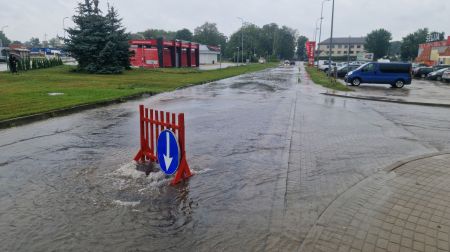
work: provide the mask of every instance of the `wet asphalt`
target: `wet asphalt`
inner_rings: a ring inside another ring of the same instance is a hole
[[[362,179],[392,163],[406,157],[450,149],[450,113],[448,109],[344,99],[319,95],[323,90],[310,82],[301,66],[272,69],[162,94],[156,96],[0,131],[0,251],[213,251],[296,250],[317,218],[336,197]],[[189,181],[174,187],[168,185],[170,179],[157,172],[148,177],[136,170],[132,158],[138,152],[138,104],[168,111],[185,113],[188,162],[195,174]]]

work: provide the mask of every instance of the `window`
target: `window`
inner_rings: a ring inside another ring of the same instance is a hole
[[[410,65],[408,64],[393,64],[388,63],[384,64],[380,64],[379,68],[381,72],[388,73],[409,73],[410,71]]]
[[[361,48],[361,45],[357,45],[357,48]]]
[[[331,48],[329,47],[331,46],[327,45],[327,49]]]
[[[341,54],[341,51],[337,51],[337,54]]]
[[[342,47],[341,43],[340,45],[339,43],[338,48],[341,49]]]
[[[362,68],[363,72],[373,72],[374,70],[374,64],[370,64],[366,65],[366,66]]]

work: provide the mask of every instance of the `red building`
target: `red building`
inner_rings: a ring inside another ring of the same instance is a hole
[[[169,41],[161,39],[150,39],[148,40],[133,40],[129,41],[130,49],[133,53],[130,59],[131,65],[135,67],[155,68],[174,67],[199,67],[199,44],[183,41],[171,40]]]
[[[416,58],[416,62],[423,63],[431,66],[439,64],[450,64],[450,36],[448,36],[447,40],[430,42],[419,45],[418,57]]]

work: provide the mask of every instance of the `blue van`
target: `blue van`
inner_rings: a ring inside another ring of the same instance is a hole
[[[405,85],[411,84],[412,78],[411,74],[412,72],[412,65],[408,63],[389,63],[371,62],[361,66],[355,70],[348,73],[345,77],[345,82],[355,86],[359,86],[362,83],[390,84],[393,87],[397,88],[401,88]]]

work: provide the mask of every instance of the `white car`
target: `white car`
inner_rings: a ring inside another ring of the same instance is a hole
[[[319,68],[318,66],[319,70],[321,70],[327,72],[329,67],[329,61],[323,60],[319,60]],[[332,67],[336,66],[336,63],[335,62],[331,62]]]
[[[450,82],[450,69],[448,70],[447,70],[443,73],[442,77],[442,81],[446,82]]]

